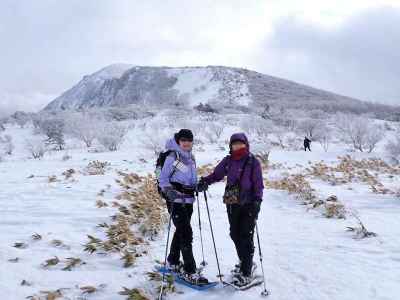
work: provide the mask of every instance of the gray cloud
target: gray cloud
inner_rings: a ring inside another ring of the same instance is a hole
[[[144,1],[124,0],[115,1],[101,0],[71,0],[67,1],[45,0],[38,1],[2,0],[0,6],[0,40],[1,44],[0,67],[0,113],[17,109],[37,110],[81,79],[83,75],[92,73],[109,64],[122,62],[140,65],[205,65],[212,64],[248,67],[264,73],[268,73],[348,95],[376,101],[395,101],[400,98],[399,84],[396,84],[399,77],[400,25],[399,11],[384,8],[355,16],[339,28],[329,30],[288,19],[282,20],[273,27],[273,35],[262,45],[263,40],[269,31],[264,21],[271,12],[267,12],[259,0],[184,1],[176,0],[167,1],[153,0]]]
[[[100,0],[72,0],[66,1],[44,0],[39,1],[3,0],[0,5],[0,40],[3,48],[0,57],[0,109],[24,106],[28,109],[37,109],[38,105],[31,100],[39,95],[54,95],[59,94],[81,79],[83,75],[92,73],[109,64],[123,62],[140,65],[224,64],[214,51],[216,47],[218,28],[232,25],[234,20],[240,22],[240,14],[228,7],[235,7],[243,11],[258,4],[256,0],[245,3],[235,0],[218,1],[218,4],[212,0],[198,1],[167,1],[151,0],[145,1],[123,0],[116,1]],[[227,23],[221,22],[221,12],[224,18]]]
[[[263,57],[268,57],[263,65],[266,70],[283,77],[358,98],[378,102],[400,105],[400,10],[392,7],[383,7],[378,9],[370,10],[353,16],[340,26],[336,28],[323,28],[306,22],[288,18],[279,22],[275,28],[274,35],[266,42]]]

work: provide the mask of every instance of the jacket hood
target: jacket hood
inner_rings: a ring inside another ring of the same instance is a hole
[[[165,145],[166,150],[169,150],[178,152],[180,156],[181,156],[185,158],[191,158],[191,153],[190,151],[186,151],[182,150],[182,149],[177,143],[175,139],[176,138],[170,138],[166,143],[166,147]]]
[[[247,136],[243,133],[236,133],[231,136],[229,145],[231,149],[231,147],[233,142],[237,141],[241,141],[241,142],[245,143],[248,149],[250,148],[249,142]]]

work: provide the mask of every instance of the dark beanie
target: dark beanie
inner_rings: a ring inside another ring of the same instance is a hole
[[[181,129],[179,132],[175,133],[174,137],[176,142],[179,143],[179,140],[184,139],[190,140],[193,141],[193,134],[191,130],[187,129]]]

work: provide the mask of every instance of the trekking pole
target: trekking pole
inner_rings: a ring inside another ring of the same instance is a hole
[[[199,195],[197,190],[196,193],[197,200],[198,214],[198,218],[199,226],[200,238],[201,244],[202,256],[202,260],[201,264],[204,268],[207,264],[207,262],[205,261],[204,252],[203,240],[202,229],[201,219],[200,208]]]
[[[263,258],[260,241],[258,226],[257,221],[256,222],[256,229],[257,239],[259,251],[259,255],[262,272],[263,278],[263,283],[264,289],[261,293],[261,294],[263,297],[267,297],[270,293],[267,289],[266,287],[265,276],[263,262]]]
[[[208,203],[208,200],[206,191],[204,191],[204,197],[206,205],[207,211],[210,227],[212,238],[214,249],[216,259],[218,270],[218,276],[221,282],[222,284],[223,282],[222,278],[223,276],[221,273],[219,262],[216,245],[214,235],[211,219],[210,214]]]
[[[158,300],[162,300],[163,298],[164,287],[165,281],[165,277],[166,269],[167,259],[169,244],[170,234],[172,219],[174,208],[174,204],[172,201],[172,206],[169,219],[168,228],[167,240],[165,249],[164,266],[164,271],[162,275],[162,281],[160,289],[160,293],[158,299]]]

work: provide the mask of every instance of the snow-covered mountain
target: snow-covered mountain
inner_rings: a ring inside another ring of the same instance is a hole
[[[192,107],[199,105],[200,103],[226,107],[261,106],[275,101],[287,102],[297,106],[310,102],[315,102],[327,106],[349,106],[361,108],[365,107],[365,111],[369,110],[366,106],[371,105],[364,102],[317,89],[286,80],[270,76],[246,69],[218,66],[196,67],[156,67],[134,66],[127,64],[118,64],[108,66],[93,74],[86,76],[76,85],[62,94],[48,105],[44,110],[77,109],[95,107],[120,106],[130,104],[161,104],[174,106],[181,105]]]

